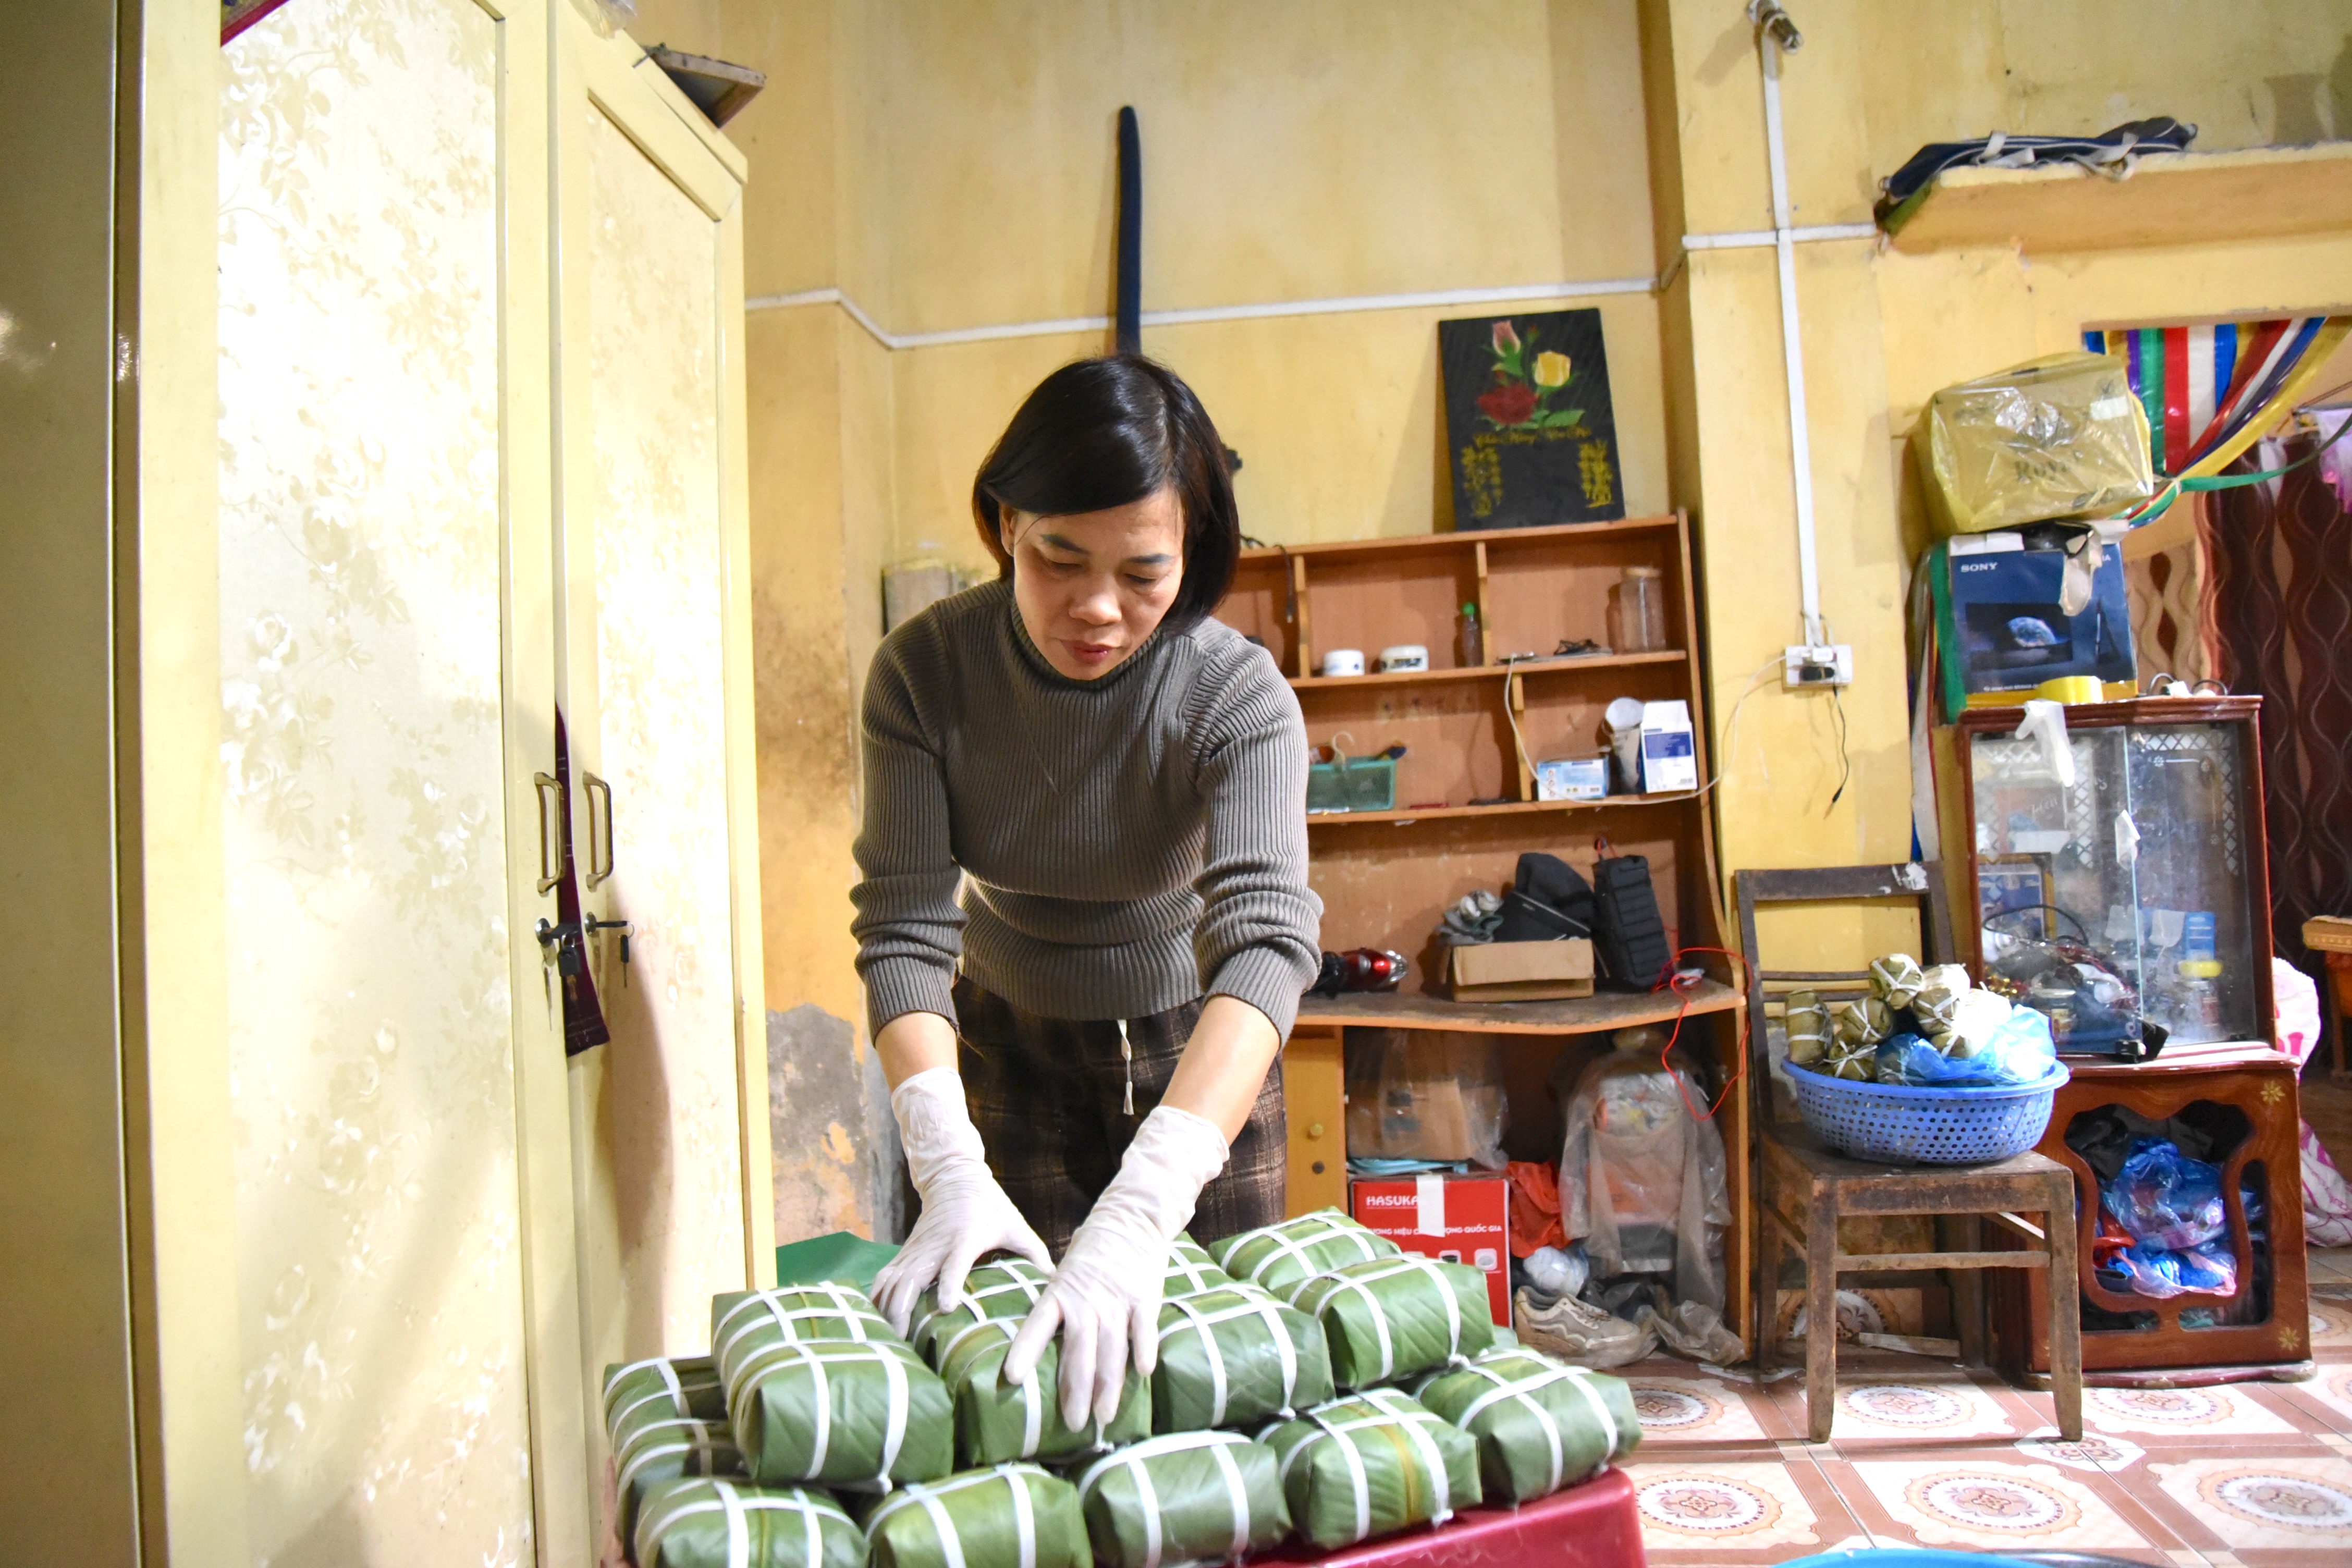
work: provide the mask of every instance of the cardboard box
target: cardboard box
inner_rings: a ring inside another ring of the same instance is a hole
[[[1451,996],[1460,1001],[1506,1001],[1562,999],[1588,996],[1594,993],[1591,942],[1582,937],[1555,941],[1503,942],[1454,946],[1450,949],[1449,975]]]
[[[1966,693],[2029,692],[2044,680],[2086,675],[2106,682],[2132,682],[2137,676],[2120,547],[2104,543],[2093,583],[2092,599],[2080,615],[2068,616],[2060,602],[2066,559],[2061,551],[2028,551],[2015,532],[1995,532],[1950,541],[1947,566],[1951,620],[1948,631],[1958,646],[1945,646],[1942,656],[1958,668]]]
[[[1653,795],[1695,791],[1698,786],[1693,728],[1686,701],[1665,700],[1643,702],[1641,735],[1642,786],[1644,794]]]
[[[1504,1327],[1511,1323],[1507,1184],[1503,1173],[1460,1175],[1439,1173],[1391,1179],[1356,1179],[1349,1184],[1352,1217],[1408,1252],[1475,1267],[1486,1274],[1492,1321]]]
[[[1608,760],[1603,757],[1549,760],[1536,763],[1538,799],[1544,801],[1597,801],[1606,797],[1609,773]]]

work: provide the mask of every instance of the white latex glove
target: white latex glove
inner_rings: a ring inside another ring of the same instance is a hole
[[[988,1170],[982,1139],[969,1115],[960,1073],[943,1066],[913,1075],[900,1083],[890,1098],[914,1184],[922,1200],[921,1214],[901,1251],[877,1274],[873,1294],[877,1305],[899,1334],[907,1333],[917,1298],[936,1281],[940,1307],[951,1310],[961,1304],[965,1279],[977,1258],[993,1250],[1011,1251],[1050,1268],[1049,1251]]]
[[[1107,1424],[1117,1415],[1130,1353],[1138,1377],[1148,1378],[1155,1368],[1162,1280],[1173,1238],[1190,1220],[1202,1188],[1225,1166],[1228,1142],[1216,1124],[1191,1112],[1161,1104],[1145,1118],[1125,1153],[1120,1169],[1079,1227],[1055,1276],[1014,1338],[1003,1361],[1003,1381],[1015,1384],[1031,1375],[1057,1329],[1062,1334],[1059,1375],[1062,1417],[1072,1429],[1083,1428],[1089,1415]]]

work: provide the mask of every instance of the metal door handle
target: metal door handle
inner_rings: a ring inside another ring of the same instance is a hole
[[[562,824],[564,808],[563,791],[560,781],[545,772],[535,773],[532,781],[539,805],[540,869],[536,890],[542,897],[560,883],[562,868]]]
[[[614,866],[612,792],[609,783],[592,773],[583,773],[583,794],[589,807],[589,866],[584,886],[592,891],[612,877]],[[604,796],[601,816],[602,859],[597,858],[599,816],[596,795],[600,790]]]

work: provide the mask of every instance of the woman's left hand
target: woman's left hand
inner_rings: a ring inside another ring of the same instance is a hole
[[[1201,1189],[1223,1169],[1228,1154],[1228,1139],[1215,1122],[1163,1102],[1142,1121],[1118,1171],[1076,1234],[1052,1280],[1017,1333],[1003,1362],[1003,1380],[1017,1384],[1029,1377],[1058,1329],[1062,1338],[1059,1374],[1061,1413],[1066,1426],[1078,1430],[1091,1415],[1108,1425],[1118,1414],[1130,1358],[1139,1377],[1149,1378],[1155,1366],[1162,1283],[1173,1238],[1190,1220]]]

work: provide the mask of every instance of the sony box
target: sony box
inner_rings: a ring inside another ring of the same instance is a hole
[[[1349,1184],[1352,1217],[1408,1252],[1476,1268],[1486,1275],[1492,1321],[1507,1328],[1511,1322],[1507,1180],[1502,1173],[1466,1175],[1434,1173],[1392,1179],[1356,1179]]]
[[[2121,552],[2116,544],[2104,544],[2089,602],[2079,615],[2067,616],[2061,601],[2066,558],[2061,550],[2028,550],[2017,532],[1994,532],[1950,541],[1947,563],[1950,619],[1948,634],[1958,645],[1945,647],[1944,658],[1958,666],[1966,693],[2025,692],[2054,678],[2089,676],[2105,682],[2134,682],[2137,674]]]

